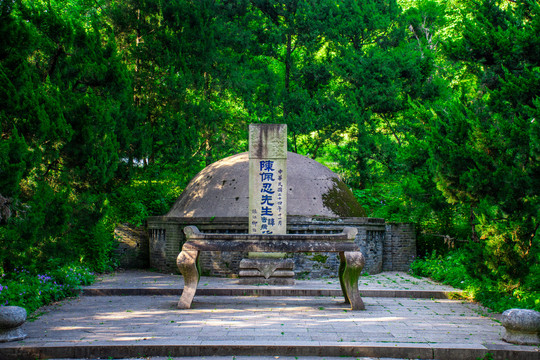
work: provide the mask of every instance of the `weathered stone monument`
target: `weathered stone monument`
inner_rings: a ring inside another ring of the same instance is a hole
[[[282,188],[287,197],[286,213],[282,213],[287,229],[287,234],[337,234],[345,227],[352,227],[358,230],[354,240],[365,257],[365,271],[371,275],[384,271],[407,271],[416,254],[416,231],[411,224],[386,223],[384,219],[368,218],[352,192],[336,173],[313,159],[291,152],[287,152],[286,185]],[[252,230],[253,215],[249,213],[249,152],[244,152],[220,160],[204,168],[191,180],[167,214],[148,218],[149,247],[148,255],[150,267],[162,272],[176,272],[178,252],[187,240],[183,229],[188,226],[195,226],[203,233],[216,233],[228,235],[249,234]],[[260,275],[261,269],[247,267],[246,261],[252,260],[247,252],[209,249],[201,249],[199,260],[200,270],[203,275],[238,277],[241,270],[246,271],[250,269]],[[295,278],[315,278],[335,276],[341,261],[337,252],[325,253],[297,252],[287,250],[287,259],[294,261]],[[279,205],[276,197],[263,199],[260,192],[259,204],[270,201],[274,208]],[[260,231],[268,230],[268,224],[262,224],[262,218],[257,223]],[[274,277],[292,269],[281,268],[274,271]],[[272,283],[271,278],[260,277],[263,283]],[[272,178],[278,182],[278,172]],[[259,212],[270,210],[260,207]],[[243,259],[245,267],[239,268]],[[278,170],[274,162],[272,169]],[[276,196],[278,188],[271,195]],[[261,225],[267,225],[265,230]]]
[[[249,129],[249,207],[250,221],[249,234],[286,234],[287,209],[287,126],[283,124],[250,124]]]
[[[287,228],[287,126],[283,124],[251,124],[249,128],[249,217],[248,230],[249,234],[286,234]],[[294,285],[293,259],[284,259],[285,253],[249,253],[249,258],[240,261],[240,284],[251,284],[264,283],[276,285]]]
[[[297,253],[337,253],[340,260],[338,274],[345,302],[351,305],[351,310],[361,310],[365,308],[358,289],[358,278],[365,265],[365,259],[358,244],[354,243],[359,229],[340,225],[340,231],[325,234],[315,233],[291,234],[287,232],[287,193],[288,189],[287,176],[286,125],[260,125],[250,125],[249,180],[249,190],[248,229],[247,233],[215,232],[201,232],[196,226],[190,225],[183,228],[186,239],[176,261],[178,268],[184,279],[184,287],[177,305],[178,309],[190,309],[200,277],[199,267],[199,257],[201,252],[208,251],[249,253],[249,258],[240,261],[240,284],[268,283],[275,284],[294,284],[293,264],[292,260],[283,258],[286,252]]]

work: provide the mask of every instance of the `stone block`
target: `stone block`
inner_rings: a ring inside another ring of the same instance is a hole
[[[240,270],[239,275],[241,277],[260,277],[262,273],[258,270]],[[294,271],[277,270],[273,272],[271,276],[280,278],[285,277],[294,277],[295,274]]]
[[[22,324],[26,321],[27,315],[26,311],[24,308],[16,306],[2,306],[0,309],[0,342],[4,342],[15,341],[23,340],[27,336],[25,332],[21,329]]]
[[[246,276],[247,277],[261,277],[268,279],[271,277],[277,277],[282,278],[287,277],[294,278],[294,273],[293,271],[294,263],[292,259],[280,259],[260,258],[255,259],[243,259],[240,263],[240,277]]]
[[[294,262],[290,259],[255,258],[257,259],[243,259],[240,263],[239,284],[244,285],[262,284],[277,285],[294,285],[294,270],[293,272]]]
[[[259,269],[266,266],[270,263],[275,265],[277,270],[293,270],[294,266],[294,262],[290,259],[278,259],[278,261],[271,259],[260,258],[258,259],[243,259],[241,262],[241,268],[246,269]]]
[[[502,324],[505,328],[505,333],[503,336],[503,340],[510,343],[522,345],[540,345],[540,312],[526,309],[508,309],[502,315]]]
[[[295,283],[294,278],[272,277],[267,279],[261,276],[259,277],[245,277],[239,279],[239,285],[258,285],[262,284],[273,285],[294,285]]]

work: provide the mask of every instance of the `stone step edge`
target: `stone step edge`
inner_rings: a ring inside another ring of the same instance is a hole
[[[220,296],[300,296],[313,297],[324,296],[333,297],[342,296],[342,291],[337,289],[297,289],[275,288],[249,288],[238,287],[234,288],[198,288],[195,295]],[[462,299],[462,291],[419,290],[360,290],[361,297],[370,297],[403,298],[436,299]],[[87,288],[81,290],[81,295],[86,296],[152,296],[156,295],[167,296],[180,296],[183,289],[161,288]]]
[[[96,343],[91,345],[81,344],[44,345],[34,346],[28,344],[22,345],[12,344],[0,346],[0,358],[4,360],[30,360],[51,358],[64,359],[105,358],[185,357],[212,356],[287,356],[366,357],[424,359],[452,360],[483,359],[487,354],[491,354],[491,360],[538,360],[540,353],[538,348],[512,345],[420,343],[377,343],[357,344],[349,343],[342,345],[327,344],[318,342],[314,345],[289,343],[281,344],[257,344],[245,342],[229,343],[225,341],[216,343],[202,341],[194,344],[143,344],[137,343],[113,345]]]

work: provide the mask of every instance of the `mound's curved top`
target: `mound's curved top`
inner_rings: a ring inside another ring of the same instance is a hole
[[[249,187],[248,170],[248,152],[225,158],[206,167],[193,178],[166,216],[175,217],[248,217],[248,191]],[[319,216],[335,218],[340,217],[364,217],[365,213],[347,186],[341,181],[337,175],[321,164],[309,158],[289,152],[287,161],[288,185],[287,201],[288,205],[287,212],[288,216]]]

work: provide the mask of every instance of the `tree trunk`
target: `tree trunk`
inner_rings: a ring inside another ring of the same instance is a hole
[[[476,218],[474,212],[474,208],[476,208],[472,205],[471,204],[470,212],[470,216],[469,220],[471,228],[471,239],[475,242],[479,242],[478,234],[477,234],[475,226],[476,226],[475,223]]]
[[[285,62],[285,97],[283,105],[283,118],[285,122],[287,122],[288,112],[288,105],[290,90],[290,80],[291,64],[292,42],[292,35],[287,33],[287,44]]]

